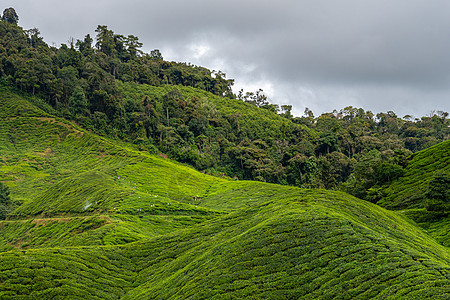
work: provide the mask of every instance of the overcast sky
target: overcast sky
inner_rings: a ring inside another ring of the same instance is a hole
[[[166,60],[186,62],[225,72],[228,78],[235,79],[235,92],[242,88],[247,92],[262,88],[272,103],[293,105],[293,113],[299,117],[308,106],[316,115],[349,106],[360,107],[377,113],[391,110],[401,117],[407,114],[417,117],[427,115],[434,110],[450,111],[450,1],[446,0],[275,0],[232,0],[222,1],[200,0],[166,0],[162,1],[134,0],[81,0],[73,1],[49,0],[5,0],[3,9],[13,6],[19,16],[19,25],[27,29],[37,27],[47,43],[59,45],[71,39],[82,39],[89,33],[94,36],[97,25],[106,25],[117,34],[138,36],[146,53],[158,48]]]

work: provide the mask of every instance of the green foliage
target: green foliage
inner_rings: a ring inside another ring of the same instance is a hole
[[[17,25],[19,18],[17,14],[14,9],[15,8],[10,7],[10,8],[5,9],[1,18],[1,20],[12,24],[16,24]]]
[[[105,211],[117,205],[121,199],[126,195],[127,191],[116,186],[110,175],[97,171],[88,171],[59,181],[39,196],[25,203],[13,214],[17,216],[38,215],[43,214],[48,216],[64,212],[79,213],[97,211]]]
[[[318,141],[317,152],[320,154],[327,154],[334,151],[339,150],[337,149],[338,143],[338,138],[334,133],[330,132],[325,132],[323,133],[322,133]]]
[[[397,212],[403,215],[414,221],[417,225],[421,227],[427,234],[435,239],[439,243],[447,247],[450,247],[450,218],[448,217],[448,213],[435,211],[428,211],[422,208],[423,209],[408,209]]]
[[[154,298],[266,298],[345,299],[390,298],[435,299],[449,294],[449,254],[448,187],[448,141],[413,155],[408,162],[409,154],[446,140],[449,135],[448,113],[440,112],[420,120],[400,119],[392,112],[378,114],[351,107],[316,117],[306,108],[304,117],[293,117],[291,105],[277,106],[269,103],[262,90],[237,97],[231,93],[232,80],[227,80],[225,74],[187,64],[164,61],[160,52],[143,53],[138,37],[115,34],[105,26],[98,26],[95,46],[91,37],[57,48],[46,45],[36,28],[25,31],[19,27],[13,9],[6,9],[0,24],[0,180],[9,186],[0,184],[0,218],[9,218],[0,222],[0,298],[44,299],[49,298],[125,299]],[[391,212],[341,192],[310,190],[265,183],[263,181],[311,188],[342,189],[362,198],[393,208],[409,208],[401,213]],[[182,163],[186,163],[224,178],[207,176]],[[262,182],[225,179],[255,179]],[[408,215],[415,223],[399,215]]]
[[[267,110],[262,110],[238,100],[232,99],[225,101],[220,97],[191,88],[178,86],[175,90],[172,86],[154,87],[127,83],[119,84],[120,91],[124,96],[127,111],[133,111],[133,127],[138,128],[144,132],[143,138],[147,137],[156,142],[160,149],[180,161],[189,163],[200,169],[213,169],[220,173],[225,171],[226,175],[233,177],[237,175],[242,178],[259,178],[264,181],[275,182],[282,181],[282,176],[273,175],[277,170],[284,171],[276,160],[281,161],[280,151],[283,146],[276,143],[292,131],[308,136],[314,133],[303,126],[288,124],[286,120]],[[141,105],[145,107],[143,112],[137,112]]]
[[[377,179],[372,178],[371,167],[359,187],[350,184],[353,167],[371,151],[418,151],[447,139],[450,133],[447,112],[438,111],[432,116],[414,120],[410,117],[401,119],[393,112],[375,114],[351,106],[315,117],[307,108],[304,117],[293,117],[292,106],[271,104],[261,89],[251,92],[240,91],[237,97],[231,90],[234,81],[226,78],[225,74],[189,64],[164,61],[158,49],[145,54],[137,36],[113,33],[105,24],[97,26],[95,41],[88,33],[83,40],[72,41],[58,48],[47,46],[37,28],[25,30],[10,22],[2,21],[0,25],[0,84],[18,89],[21,93],[39,96],[33,102],[46,112],[71,120],[98,134],[130,142],[151,153],[162,153],[175,160],[189,164],[202,171],[227,176],[295,186],[346,190],[365,199],[377,202],[383,194],[373,192],[402,174],[397,165],[402,165],[390,159],[383,159],[384,163],[375,173],[379,175]],[[360,181],[361,174],[352,174]]]
[[[30,298],[52,295],[108,299],[120,297],[127,299],[148,298],[211,298],[218,297],[241,298],[249,297],[264,298],[333,298],[340,297],[348,299],[361,298],[435,298],[448,293],[448,265],[450,257],[447,249],[437,244],[414,226],[395,214],[341,193],[302,190],[278,186],[276,192],[268,186],[271,198],[258,204],[183,230],[122,246],[51,248],[1,253],[0,276],[0,290],[3,296],[18,296],[25,292]],[[259,183],[257,188],[264,193],[266,184]],[[233,197],[232,187],[229,196]]]
[[[387,195],[378,203],[384,207],[392,209],[417,208],[423,208],[426,206],[427,198],[426,194],[432,180],[437,173],[448,173],[450,170],[450,141],[446,141],[422,151],[414,154],[406,166],[404,176],[396,180],[388,187],[384,189],[383,193]]]
[[[135,209],[139,204],[134,206],[132,214],[120,213],[122,214],[79,216],[45,217],[45,218],[36,217],[29,220],[12,220],[0,222],[0,253],[16,249],[28,249],[77,246],[92,246],[125,244],[143,239],[160,235],[183,229],[212,218],[214,215],[197,214],[187,215],[156,215],[140,213]]]
[[[88,103],[83,90],[81,87],[77,86],[70,97],[69,100],[70,105],[73,115],[87,115],[88,113]]]
[[[407,163],[404,176],[395,181],[388,187],[382,190],[383,198],[379,203],[383,206],[393,209],[401,209],[400,213],[404,214],[413,220],[431,236],[443,245],[450,247],[450,233],[449,200],[450,180],[448,175],[450,166],[449,156],[450,144],[447,140],[446,142],[440,144],[415,154],[412,159]]]
[[[366,298],[382,297],[388,294],[393,283],[397,281],[399,289],[386,298],[413,293],[425,295],[421,288],[408,290],[405,286],[410,279],[417,276],[423,280],[429,276],[421,273],[419,264],[408,265],[404,259],[408,254],[420,260],[425,258],[410,248],[406,251],[407,236],[402,236],[406,228],[415,228],[402,220],[402,227],[391,227],[392,221],[368,207],[362,210],[359,204],[352,201],[346,205],[330,193],[312,193],[300,195],[303,202],[288,200],[279,200],[249,209],[242,210],[215,222],[203,224],[197,234],[203,233],[209,237],[202,241],[189,237],[175,236],[164,244],[166,253],[161,257],[155,257],[154,262],[141,272],[139,282],[149,281],[129,292],[126,298],[164,297],[201,298],[227,297],[234,298],[254,297],[259,298],[319,298],[323,297]],[[343,209],[348,214],[344,218],[342,212],[334,215],[331,202],[326,212],[313,204],[321,205],[323,197],[329,197],[346,208],[355,207],[371,225],[370,229],[358,224],[351,210]],[[394,242],[388,246],[377,235],[378,225],[386,229],[399,243]],[[445,293],[447,288],[443,284],[447,279],[441,276],[438,292]],[[170,259],[172,250],[177,252],[176,259]],[[393,214],[388,215],[396,220],[401,220]],[[166,268],[159,268],[163,260]],[[276,193],[272,199],[282,196]],[[413,272],[414,276],[406,274]]]
[[[365,199],[375,203],[379,200],[383,198],[383,186],[387,185],[404,174],[404,170],[402,166],[398,164],[398,157],[395,152],[389,151],[381,152],[375,149],[370,151],[355,164],[353,176],[343,185],[345,191],[362,199]]]
[[[7,186],[1,182],[0,183],[0,220],[5,219],[7,215],[11,212],[13,204],[11,200],[9,190]]]
[[[404,298],[433,299],[449,294],[450,252],[407,218],[341,192],[302,189],[260,182],[235,180],[212,177],[160,156],[138,151],[136,145],[97,136],[68,121],[51,116],[14,94],[1,93],[2,117],[0,121],[0,180],[8,182],[13,200],[22,202],[7,221],[0,221],[0,298],[44,299],[51,298],[122,299],[213,298],[302,298],[309,299],[332,298],[355,299],[377,298],[396,299]],[[343,153],[333,152],[318,158],[313,156],[315,148],[311,143],[286,149],[280,159],[285,160],[309,183],[307,173],[328,171],[331,178],[347,177],[339,171],[343,165],[350,169],[352,162]],[[266,165],[263,159],[271,145],[262,139],[247,140],[236,147],[243,162],[262,175]],[[161,99],[172,87],[146,88],[147,98],[137,98],[156,109],[163,109],[159,100],[153,101],[150,92],[159,94]],[[236,100],[232,105],[253,107],[240,117],[240,127],[247,126],[258,133],[257,119],[252,119],[252,110],[257,108]],[[216,116],[213,108],[233,109],[212,98],[198,102],[205,115]],[[268,131],[280,128],[289,129],[287,121],[266,110]],[[386,158],[386,163],[395,157],[380,151],[362,161],[376,168],[372,161]],[[181,100],[189,106],[189,88],[180,87]],[[429,230],[435,237],[444,234],[432,223]],[[177,120],[182,112],[174,109],[169,121]],[[314,130],[304,129],[313,139],[319,137]],[[201,151],[206,151],[209,135],[199,141],[205,144]],[[17,110],[17,104],[22,104],[27,110]],[[187,132],[176,131],[181,136]]]
[[[427,210],[432,211],[446,212],[450,211],[450,176],[446,173],[440,172],[442,173],[436,173],[433,177],[429,183],[429,185],[425,195],[427,197],[426,208]]]

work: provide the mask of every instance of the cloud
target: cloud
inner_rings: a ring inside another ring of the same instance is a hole
[[[396,1],[376,0],[346,0],[336,1],[314,0],[244,1],[170,0],[157,2],[140,0],[121,1],[115,0],[65,2],[53,0],[33,1],[15,0],[9,5],[15,7],[20,17],[19,24],[26,28],[38,27],[47,42],[64,43],[71,37],[81,39],[87,33],[93,34],[97,25],[104,24],[117,33],[137,35],[144,44],[144,50],[160,49],[164,57],[170,60],[185,61],[223,71],[236,80],[236,87],[256,90],[258,86],[264,89],[272,101],[282,104],[291,103],[298,115],[308,106],[317,114],[351,105],[378,111],[394,110],[400,114],[423,115],[434,109],[449,110],[450,84],[450,1],[400,0]]]

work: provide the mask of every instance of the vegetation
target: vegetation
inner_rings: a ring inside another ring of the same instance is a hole
[[[448,184],[445,179],[450,171],[450,140],[444,142],[417,153],[412,156],[406,166],[404,176],[395,181],[383,191],[385,197],[379,204],[387,208],[393,209],[416,208],[426,208],[427,199],[439,199],[444,202],[445,194],[441,194],[435,189],[444,188],[440,193],[444,193],[449,189],[444,189]]]
[[[0,183],[0,220],[5,219],[7,215],[11,212],[12,208],[12,203],[11,199],[9,195],[9,191],[8,187],[1,182]]]
[[[162,153],[175,160],[192,165],[197,169],[210,174],[309,188],[322,188],[345,191],[361,198],[375,202],[382,198],[381,190],[403,174],[406,158],[411,154],[448,139],[450,135],[448,112],[439,111],[422,118],[407,116],[400,118],[392,111],[375,114],[360,108],[348,107],[315,117],[312,111],[306,108],[304,116],[295,117],[290,113],[293,106],[270,104],[263,91],[232,93],[233,80],[226,79],[225,73],[187,64],[165,61],[158,49],[145,54],[137,36],[114,33],[104,25],[98,26],[95,37],[86,36],[83,40],[74,40],[57,48],[48,46],[41,37],[38,29],[24,30],[17,25],[14,9],[6,9],[0,27],[0,83],[23,93],[25,97],[37,95],[29,99],[46,112],[72,121],[101,135],[133,143],[140,149],[155,153]]]
[[[428,189],[426,193],[427,201],[426,206],[427,210],[431,211],[435,211],[446,212],[450,211],[450,176],[446,173],[436,173],[430,182]]]
[[[363,298],[400,298],[404,297],[433,298],[448,294],[448,252],[410,224],[394,214],[342,194],[324,193],[320,194],[309,193],[301,203],[293,199],[282,200],[283,194],[274,196],[274,201],[237,212],[189,229],[120,247],[52,248],[2,253],[2,277],[4,296],[25,293],[31,297],[48,297],[54,295],[69,295],[73,297],[134,299],[139,298],[181,298],[242,297],[271,298],[301,297],[310,299],[340,297],[346,299]],[[328,196],[335,201],[324,207]],[[341,207],[349,208],[342,212]]]
[[[0,294],[3,299],[64,297],[98,299],[175,298],[307,298],[311,299],[339,297],[345,299],[388,298],[438,298],[449,294],[450,252],[412,222],[398,214],[340,192],[302,189],[251,181],[240,181],[208,176],[188,167],[156,155],[138,151],[133,145],[99,137],[67,121],[49,115],[14,93],[3,91],[1,97],[3,119],[0,127],[1,153],[0,179],[10,188],[12,199],[22,203],[0,225]],[[17,110],[18,104],[27,109]]]
[[[374,115],[370,112],[350,107],[315,118],[308,109],[302,117],[293,117],[288,106],[271,105],[262,92],[231,95],[231,82],[220,72],[213,73],[201,67],[164,61],[157,49],[148,54],[140,52],[141,45],[136,37],[115,34],[105,26],[98,26],[95,47],[91,37],[58,48],[46,46],[36,29],[25,31],[17,25],[18,15],[11,7],[3,12],[0,33],[0,299],[84,298],[89,299],[209,299],[213,298],[298,299],[447,299],[450,294],[450,222],[448,217],[449,151],[449,137],[447,113],[440,112],[419,120],[401,119],[391,112]]]
[[[388,187],[381,191],[384,198],[377,203],[384,207],[395,210],[413,220],[438,242],[448,247],[450,246],[450,220],[448,203],[449,199],[448,191],[450,187],[449,182],[450,162],[449,158],[450,152],[450,141],[447,141],[414,154],[410,159],[406,166],[404,176],[396,180]]]

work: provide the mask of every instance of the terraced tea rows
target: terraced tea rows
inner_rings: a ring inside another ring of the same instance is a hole
[[[201,299],[224,298],[284,299],[288,298],[317,299],[339,298],[344,299],[448,299],[450,295],[450,252],[407,218],[344,193],[321,190],[309,190],[250,181],[234,181],[207,176],[181,164],[139,151],[128,145],[96,136],[71,123],[51,116],[11,93],[1,93],[0,110],[4,117],[0,121],[0,179],[10,187],[13,200],[21,203],[6,221],[0,221],[0,299],[49,299],[54,298],[117,299]]]
[[[230,298],[254,297],[259,298],[300,298],[313,299],[338,297],[343,299],[392,298],[447,298],[450,294],[450,256],[447,249],[437,244],[414,226],[392,213],[349,197],[328,192],[304,198],[299,189],[299,199],[284,199],[283,193],[275,194],[275,199],[255,207],[238,211],[177,232],[121,246],[39,249],[20,252],[8,252],[1,255],[2,261],[9,262],[1,266],[1,273],[6,282],[1,288],[3,295],[18,293],[16,283],[22,282],[29,295],[35,297],[68,291],[75,297],[106,298],[122,297],[126,299],[149,298],[163,299],[191,297],[205,299],[213,297]],[[341,203],[346,203],[362,215],[341,211]],[[326,210],[320,203],[329,201]],[[35,278],[39,278],[41,285],[35,285]],[[365,226],[368,222],[379,226]]]

